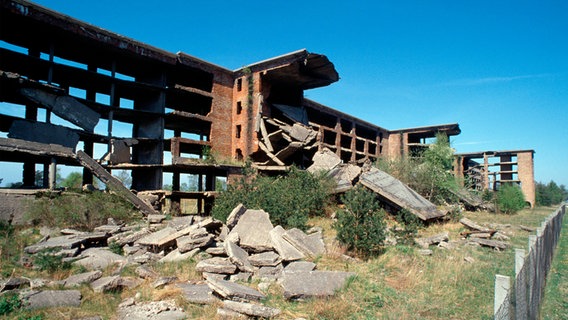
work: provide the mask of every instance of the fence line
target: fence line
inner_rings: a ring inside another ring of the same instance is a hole
[[[538,319],[542,297],[547,276],[551,266],[553,255],[559,239],[567,204],[564,204],[546,218],[536,230],[536,235],[529,235],[527,255],[524,249],[515,249],[515,277],[512,288],[510,277],[500,275],[496,275],[495,285],[494,318],[506,320],[513,319]]]

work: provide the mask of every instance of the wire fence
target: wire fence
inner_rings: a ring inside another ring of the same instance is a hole
[[[554,251],[558,243],[562,226],[563,219],[567,206],[563,204],[543,221],[541,225],[536,231],[536,235],[529,236],[528,247],[528,253],[523,249],[517,249],[515,252],[515,277],[512,288],[510,278],[506,276],[496,275],[495,286],[495,291],[494,318],[502,320],[517,319],[539,319],[540,306],[547,276],[550,269]]]

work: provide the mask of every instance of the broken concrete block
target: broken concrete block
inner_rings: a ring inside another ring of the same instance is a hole
[[[282,265],[283,264],[279,264],[275,266],[265,266],[261,267],[255,272],[254,277],[263,280],[275,280],[280,278],[282,274],[284,269]]]
[[[254,267],[249,261],[249,256],[247,252],[243,249],[234,243],[229,241],[224,243],[225,251],[226,251],[230,261],[235,265],[236,265],[239,270],[246,272],[254,272]]]
[[[330,171],[341,163],[341,158],[336,154],[328,148],[325,148],[315,153],[312,159],[313,163],[310,167],[306,168],[308,172],[313,173],[320,171]]]
[[[102,271],[98,270],[94,270],[96,271],[87,272],[75,275],[73,275],[61,281],[61,283],[63,286],[68,288],[78,286],[85,283],[90,283],[102,277]]]
[[[206,249],[205,252],[212,255],[213,256],[223,256],[227,255],[226,251],[224,247],[225,246],[213,246]]]
[[[111,149],[110,153],[105,156],[103,160],[108,162],[109,164],[113,164],[130,163],[130,145],[126,141],[119,139],[111,139],[110,141]]]
[[[280,309],[268,307],[261,305],[227,300],[223,302],[223,307],[230,310],[253,317],[268,318],[272,318],[277,316],[281,313]]]
[[[240,272],[236,274],[230,276],[229,280],[233,282],[239,282],[237,281],[244,282],[248,282],[251,278],[253,274],[249,272]]]
[[[213,242],[214,236],[210,234],[206,234],[205,236],[194,238],[190,235],[181,237],[176,240],[178,249],[180,253],[188,252],[197,248],[201,248],[209,245]]]
[[[449,233],[447,232],[443,232],[441,233],[430,237],[418,238],[415,239],[415,243],[424,249],[428,249],[429,246],[438,244],[442,242],[448,242],[449,240]]]
[[[253,266],[261,267],[262,266],[275,266],[280,263],[281,263],[282,260],[279,255],[273,252],[262,252],[264,253],[255,254],[251,255],[248,259]]]
[[[265,295],[249,287],[229,281],[223,280],[208,279],[207,282],[211,289],[221,296],[226,299],[242,301],[258,301],[265,298]]]
[[[230,277],[226,274],[222,274],[206,272],[203,272],[202,275],[205,280],[211,279],[218,280],[227,280],[228,277]],[[232,274],[231,276],[233,276]]]
[[[110,276],[106,277],[103,277],[96,280],[91,283],[91,287],[95,293],[105,293],[107,292],[119,290],[121,286],[121,281],[120,276]]]
[[[315,297],[321,297],[332,296],[337,290],[341,289],[349,277],[355,276],[355,273],[350,272],[328,271],[311,271],[309,272],[284,272],[280,282],[284,290],[284,297],[288,299],[305,299]]]
[[[168,237],[177,232],[175,228],[167,227],[159,230],[148,235],[143,237],[136,241],[137,244],[153,247],[151,246],[158,247],[172,245],[175,240]],[[168,241],[164,241],[164,239],[168,239]]]
[[[229,229],[229,230],[233,228],[237,223],[240,218],[247,210],[247,209],[242,203],[237,205],[231,212],[227,218],[227,222],[226,225]]]
[[[159,262],[163,263],[168,262],[179,262],[188,260],[192,258],[201,251],[200,250],[199,248],[196,248],[192,250],[184,253],[182,253],[177,249],[175,249],[159,260]]]
[[[243,214],[229,234],[229,238],[234,233],[239,234],[239,244],[241,248],[254,252],[272,251],[272,242],[268,233],[274,228],[269,218],[269,214],[262,210],[251,210],[249,209]]]
[[[274,229],[269,232],[271,238],[272,244],[277,253],[279,254],[283,261],[290,261],[299,260],[305,258],[305,255],[297,249],[291,244],[283,238],[283,234],[287,231],[280,226],[276,226]]]
[[[120,264],[126,263],[126,258],[120,255],[114,253],[106,249],[100,248],[91,248],[84,251],[78,256],[81,259],[72,263],[76,265],[82,266],[90,270],[94,270],[96,269],[101,270],[106,268],[111,265],[119,263]]]
[[[161,301],[147,302],[140,302],[136,303],[133,301],[128,301],[125,303],[121,303],[117,311],[117,319],[124,320],[146,320],[150,319],[155,320],[176,320],[187,319],[187,315],[181,308],[177,307],[175,300],[159,300]]]
[[[244,314],[231,310],[223,308],[218,308],[217,310],[217,314],[216,314],[218,319],[250,319],[250,317]]]
[[[304,261],[294,261],[290,263],[284,268],[284,272],[298,272],[302,271],[307,272],[312,271],[316,268],[316,264],[312,262]]]
[[[147,216],[147,219],[148,223],[153,224],[158,224],[165,220],[166,216],[161,214],[151,214]]]
[[[238,268],[227,258],[214,257],[209,259],[203,260],[198,263],[195,268],[197,272],[206,272],[224,274],[234,274]]]
[[[127,233],[114,235],[108,239],[109,244],[110,243],[114,242],[121,246],[128,244],[132,245],[135,242],[151,234],[152,233],[149,229],[145,228],[142,229],[138,231],[132,231]]]
[[[26,309],[52,308],[59,307],[79,307],[81,303],[81,294],[79,290],[48,290],[44,291],[33,291],[25,295],[22,299],[24,305]]]
[[[211,304],[215,303],[218,299],[213,295],[213,290],[206,284],[195,284],[183,283],[175,285],[182,290],[183,297],[190,303],[203,304]]]
[[[13,277],[6,280],[0,280],[0,292],[2,292],[10,290],[19,289],[30,286],[30,280],[26,278],[17,277]]]
[[[84,240],[80,238],[75,235],[65,235],[67,236],[62,236],[50,238],[46,241],[35,244],[24,248],[25,253],[34,254],[45,250],[62,249],[70,249],[80,247]]]
[[[296,228],[294,228],[287,231],[283,234],[283,238],[304,254],[311,257],[316,257],[325,253],[325,245],[321,238],[321,234],[313,234],[308,236],[302,231]]]

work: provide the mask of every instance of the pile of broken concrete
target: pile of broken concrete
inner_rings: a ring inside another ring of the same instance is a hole
[[[193,216],[177,217],[167,221],[163,215],[148,215],[148,224],[128,226],[112,223],[99,227],[90,233],[62,229],[63,235],[51,238],[46,237],[37,244],[24,248],[32,262],[34,255],[48,253],[63,256],[64,260],[83,267],[90,271],[58,281],[36,279],[12,278],[1,282],[0,291],[21,289],[30,286],[25,290],[20,290],[20,296],[28,308],[36,308],[80,305],[81,292],[72,288],[87,283],[95,292],[106,293],[126,288],[134,289],[149,280],[156,290],[167,286],[179,289],[184,298],[192,303],[203,304],[219,303],[218,312],[219,316],[240,317],[244,316],[270,318],[279,314],[280,310],[262,305],[266,290],[273,284],[281,286],[284,298],[299,300],[312,297],[323,297],[333,295],[353,273],[336,271],[319,271],[311,260],[325,253],[322,230],[314,227],[306,233],[298,229],[286,230],[280,226],[273,227],[268,213],[262,210],[250,210],[239,204],[230,214],[226,224],[212,218],[204,218]],[[185,317],[182,310],[175,306],[175,301],[142,303],[135,298],[129,298],[119,306],[118,315],[122,319],[151,318],[158,315],[173,319]],[[174,263],[190,259],[197,260],[196,270],[202,274],[202,278],[187,282],[180,281],[175,277],[162,277],[151,267],[153,263]],[[137,277],[125,277],[120,275],[122,268],[135,264]],[[108,245],[115,248],[121,246],[124,256],[111,252]],[[63,287],[70,290],[43,290],[54,286]],[[113,269],[112,275],[103,277],[103,271]]]

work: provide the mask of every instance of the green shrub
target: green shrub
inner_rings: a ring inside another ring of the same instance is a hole
[[[0,316],[5,315],[7,315],[16,310],[20,308],[21,308],[22,304],[20,300],[19,299],[17,294],[8,294],[0,296]]]
[[[63,257],[60,255],[56,255],[56,251],[48,249],[33,255],[33,263],[34,267],[41,271],[47,271],[51,273],[60,270],[66,270],[71,268],[71,262],[63,261]]]
[[[330,191],[332,187],[330,180],[323,175],[313,175],[309,172],[293,167],[285,175],[278,177],[271,177],[259,175],[249,168],[245,168],[244,176],[238,181],[228,186],[227,191],[222,191],[216,199],[212,212],[214,218],[225,221],[230,212],[240,203],[251,209],[261,209],[269,213],[272,223],[288,228],[296,227],[304,230],[309,216],[321,215],[330,199]]]
[[[396,219],[400,226],[394,230],[396,236],[400,243],[405,244],[413,244],[419,229],[424,226],[423,222],[417,216],[413,214],[407,209],[402,209],[396,214]]]
[[[496,194],[497,204],[499,211],[508,214],[513,214],[523,209],[526,204],[524,196],[521,188],[517,185],[505,184],[500,186],[500,187]]]
[[[26,218],[35,225],[39,224],[52,227],[66,227],[86,230],[90,230],[97,226],[106,223],[108,218],[113,218],[118,220],[129,221],[138,216],[132,205],[115,194],[102,192],[95,192],[91,193],[47,193],[40,196],[31,202],[26,212]]]
[[[376,198],[375,194],[362,187],[358,186],[347,192],[342,198],[344,205],[344,209],[339,210],[337,214],[337,220],[333,226],[337,232],[337,240],[349,250],[352,250],[364,257],[374,256],[381,252],[386,235],[386,224],[384,220],[385,214]]]

